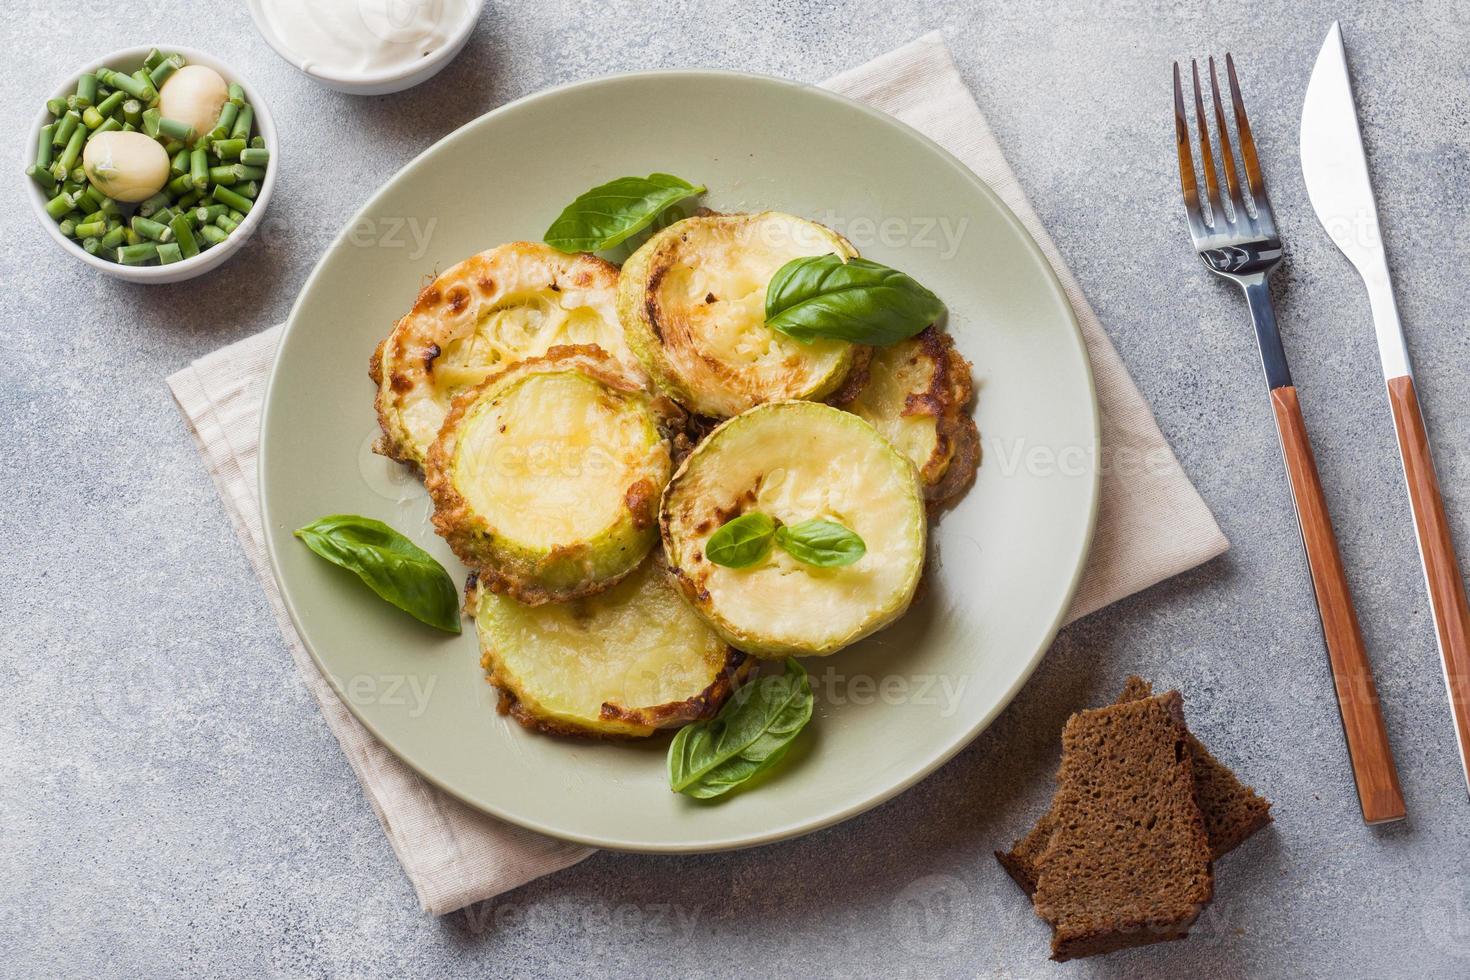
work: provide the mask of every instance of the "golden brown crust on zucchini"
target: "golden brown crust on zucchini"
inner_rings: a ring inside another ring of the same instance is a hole
[[[915,459],[924,486],[926,503],[932,515],[956,502],[972,485],[980,462],[981,446],[977,427],[968,410],[974,396],[970,363],[958,352],[950,336],[931,326],[910,340],[889,349],[875,351],[859,382],[846,385],[832,403],[866,417],[880,427],[895,419],[870,417],[878,407],[865,404],[860,400],[873,378],[872,371],[879,359],[907,358],[902,365],[886,365],[891,369],[906,370],[925,379],[922,389],[907,391],[898,417],[932,417],[935,427],[935,444],[925,459]],[[881,410],[892,411],[892,406],[883,406]]]
[[[647,708],[628,710],[607,702],[602,707],[602,716],[605,720],[649,727],[658,730],[672,730],[694,722],[714,717],[732,693],[744,684],[759,661],[731,648],[724,669],[705,691],[687,700]],[[542,734],[574,739],[625,742],[649,737],[630,733],[597,732],[540,718],[531,713],[512,690],[495,677],[490,653],[485,653],[480,660],[488,683],[494,686],[498,695],[497,712],[510,717],[527,730]]]
[[[488,564],[482,552],[487,541],[495,539],[495,530],[487,527],[453,481],[453,461],[458,448],[460,423],[487,390],[519,375],[573,370],[598,382],[610,390],[645,397],[660,419],[660,434],[665,438],[682,423],[683,413],[670,399],[648,393],[641,380],[602,348],[592,345],[554,347],[543,356],[512,364],[455,397],[440,433],[429,450],[424,481],[434,505],[433,526],[459,559],[475,570],[479,586],[530,605],[588,597],[608,589],[639,566],[634,559],[622,573],[611,577],[595,573],[593,549],[586,543],[550,549],[534,566],[511,570]],[[635,527],[652,529],[656,522],[656,500],[662,489],[644,476],[628,486],[623,502]],[[536,578],[551,569],[581,562],[587,573],[579,587],[551,588],[537,583]]]
[[[730,647],[724,646],[724,662],[713,679],[703,690],[688,698],[651,706],[628,708],[609,701],[603,703],[599,710],[600,721],[608,723],[610,729],[620,726],[651,730],[643,733],[611,730],[600,731],[539,716],[521,699],[507,679],[499,674],[494,650],[489,645],[482,645],[480,664],[488,682],[496,689],[498,696],[497,711],[512,718],[524,728],[538,733],[586,740],[629,741],[647,737],[657,730],[677,728],[689,723],[715,716],[733,692],[739,688],[757,668],[758,660]],[[471,618],[477,618],[481,597],[478,583],[473,572],[465,586],[466,612]],[[658,565],[658,574],[668,574],[662,556],[657,554],[648,560]],[[487,643],[482,632],[482,644]]]
[[[517,360],[542,354],[552,346],[585,343],[581,335],[596,334],[597,343],[634,370],[642,371],[623,340],[615,309],[618,268],[593,255],[564,255],[541,243],[512,242],[472,256],[422,286],[411,308],[372,353],[369,374],[379,389],[375,405],[383,434],[376,451],[393,459],[421,466],[453,391]],[[505,337],[485,324],[511,310],[526,312]]]
[[[824,399],[842,384],[857,356],[853,345],[826,338],[803,344],[765,327],[762,296],[769,277],[792,258],[828,252],[851,256],[857,253],[843,237],[817,223],[773,211],[756,214],[702,214],[679,221],[651,237],[625,262],[619,282],[618,309],[628,344],[661,388],[692,411],[714,417],[727,418],[763,402],[800,398]]]

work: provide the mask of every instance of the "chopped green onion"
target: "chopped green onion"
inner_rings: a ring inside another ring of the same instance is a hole
[[[77,81],[76,100],[76,107],[80,109],[91,107],[96,102],[98,79],[96,75],[88,73],[80,75]]]
[[[103,120],[99,126],[94,128],[86,135],[86,140],[90,141],[91,138],[102,133],[121,130],[122,125],[115,116],[110,116]]]
[[[253,207],[252,200],[234,192],[230,188],[217,184],[212,191],[212,197],[217,202],[225,204],[235,210],[248,215]]]
[[[168,206],[171,197],[166,193],[161,191],[140,203],[138,207],[138,213],[145,217],[151,217],[158,211]]]
[[[86,214],[100,213],[105,196],[94,186],[89,185],[77,198],[77,203],[79,210]]]
[[[126,93],[121,91],[114,91],[97,103],[94,109],[103,117],[113,115],[123,103],[126,98]]]
[[[114,89],[123,91],[133,98],[145,103],[151,101],[152,95],[149,85],[142,82],[135,77],[118,72],[108,68],[98,70],[97,77],[105,84]]]
[[[81,124],[80,114],[74,111],[68,111],[57,122],[52,139],[53,147],[60,148],[67,144],[76,128]]]
[[[194,236],[192,227],[187,217],[181,214],[175,217],[170,223],[170,227],[173,232],[180,250],[185,258],[193,257],[198,254],[200,250]]]
[[[55,195],[57,186],[56,179],[48,170],[37,165],[31,165],[26,170],[26,174],[48,195]]]
[[[152,105],[156,103],[159,94],[156,86],[154,86],[148,72],[141,68],[132,74],[132,77],[143,87],[144,93],[142,97]]]
[[[193,150],[191,156],[191,163],[190,170],[193,187],[202,190],[208,186],[209,182],[208,152],[201,147]]]
[[[209,132],[208,137],[212,140],[222,140],[228,138],[238,114],[239,106],[233,102],[226,102],[223,106],[215,127]]]
[[[186,144],[192,144],[197,138],[197,134],[193,128],[186,123],[167,118],[160,118],[158,127],[161,134],[172,139],[176,139]]]
[[[173,231],[169,226],[154,220],[135,215],[132,220],[131,225],[132,229],[140,235],[157,242],[170,242],[173,237]]]
[[[118,261],[125,265],[141,265],[158,258],[158,246],[151,242],[127,245],[118,249]]]
[[[87,135],[87,130],[79,125],[74,128],[66,145],[59,157],[53,162],[53,173],[57,175],[59,179],[65,179],[76,165]]]
[[[248,140],[251,135],[254,117],[254,109],[246,102],[240,109],[230,135],[232,139],[239,139]]]
[[[35,164],[42,169],[49,167],[53,161],[54,157],[53,139],[56,127],[54,123],[42,127],[37,138],[37,150]]]
[[[179,68],[183,66],[184,60],[180,55],[172,54],[155,66],[149,72],[150,80],[155,87],[160,89],[169,77],[173,75]]]

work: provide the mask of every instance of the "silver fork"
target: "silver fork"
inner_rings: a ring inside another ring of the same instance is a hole
[[[1246,185],[1241,185],[1214,58],[1207,59],[1217,141],[1212,144],[1197,62],[1190,63],[1204,194],[1200,192],[1191,146],[1191,134],[1179,64],[1172,69],[1181,187],[1194,248],[1210,271],[1242,287],[1253,321],[1318,608],[1364,820],[1375,824],[1404,818],[1405,808],[1368,658],[1314,456],[1280,336],[1269,287],[1269,275],[1282,261],[1283,253],[1232,58],[1226,54],[1225,65]],[[1222,202],[1217,156],[1230,202]]]

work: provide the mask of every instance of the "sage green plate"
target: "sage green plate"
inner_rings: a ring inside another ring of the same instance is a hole
[[[822,828],[868,809],[914,784],[972,740],[1011,701],[1052,640],[1080,576],[1096,514],[1098,422],[1089,365],[1073,314],[1048,264],[1027,234],[985,184],[935,144],[886,116],[821,90],[767,78],[716,72],[632,74],[559,88],[510,104],[461,128],[408,165],[372,198],[321,261],[293,308],[267,394],[259,452],[265,534],[281,594],[306,646],[357,717],[393,752],[443,790],[497,817],[565,839],[619,849],[683,852],[752,846]],[[431,530],[427,498],[415,477],[370,452],[377,430],[367,366],[372,349],[410,305],[426,276],[497,243],[539,237],[568,201],[611,177],[670,172],[710,187],[703,203],[723,211],[777,209],[821,220],[847,235],[864,255],[909,272],[947,301],[957,346],[974,364],[985,458],[974,490],[939,524],[927,587],[909,615],[888,631],[830,658],[807,660],[817,697],[815,717],[786,761],[761,786],[710,805],[671,794],[664,771],[665,737],[637,744],[579,742],[531,734],[496,712],[496,695],[481,673],[472,628],[456,638],[424,627],[300,545],[291,531],[325,514],[358,513],[387,521],[434,554],[460,580],[465,571]]]

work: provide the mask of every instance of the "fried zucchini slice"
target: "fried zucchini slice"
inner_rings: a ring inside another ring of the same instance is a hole
[[[672,397],[695,413],[723,419],[768,401],[823,398],[840,388],[861,348],[841,340],[796,341],[765,326],[765,290],[774,272],[794,258],[832,253],[853,257],[857,253],[843,237],[819,224],[779,212],[701,215],[679,221],[653,236],[625,262],[618,286],[618,311],[630,347],[656,381]]]
[[[457,397],[427,458],[426,484],[434,505],[433,523],[458,557],[480,573],[481,582],[531,605],[577,598],[607,589],[638,566],[657,539],[656,506],[673,466],[668,433],[683,415],[673,403],[648,391],[638,377],[598,346],[556,347],[542,357],[520,361]]]
[[[825,404],[791,400],[757,407],[722,424],[694,449],[667,486],[660,512],[661,532],[671,568],[689,602],[731,645],[759,657],[828,655],[892,623],[909,608],[924,565],[927,527],[920,484],[914,465],[863,419]],[[803,564],[777,546],[752,567],[731,568],[713,564],[704,553],[709,538],[730,519],[755,510],[787,525],[818,518],[838,522],[862,537],[867,553],[854,564],[826,569]]]
[[[637,371],[638,363],[626,346],[615,308],[617,268],[591,255],[566,255],[540,243],[514,242],[480,253],[449,269],[421,291],[414,305],[376,350],[370,363],[370,376],[379,389],[375,404],[383,434],[376,448],[381,454],[422,468],[455,395],[515,362],[544,354],[554,346],[595,344]]]
[[[973,483],[980,459],[979,432],[967,409],[973,397],[970,364],[955,348],[951,337],[931,326],[915,337],[875,350],[861,378],[853,378],[833,401],[867,421],[917,465],[930,509],[939,509],[955,501]]]
[[[501,709],[529,728],[554,734],[640,737],[714,715],[755,662],[733,650],[684,603],[656,554],[613,588],[596,596],[563,603],[530,606],[476,585],[468,589],[468,605],[475,618],[486,676],[501,691]]]

